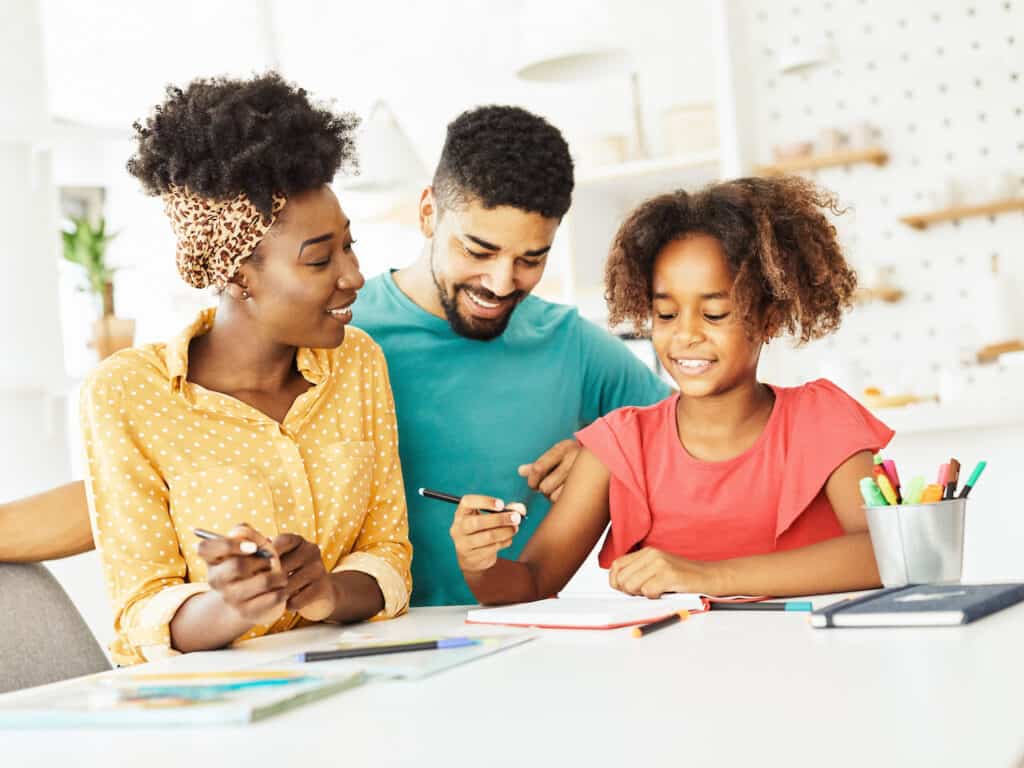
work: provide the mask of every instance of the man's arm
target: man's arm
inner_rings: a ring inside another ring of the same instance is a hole
[[[91,550],[94,546],[84,485],[80,480],[33,496],[0,505],[0,561],[13,562],[33,562],[63,558]]]

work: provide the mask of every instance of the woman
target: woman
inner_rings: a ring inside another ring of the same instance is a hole
[[[304,92],[272,73],[249,80],[196,80],[183,90],[172,87],[143,127],[136,123],[138,149],[127,167],[149,194],[162,196],[177,239],[177,267],[190,286],[219,289],[219,306],[206,311],[171,342],[124,351],[108,359],[87,379],[82,396],[82,422],[88,462],[87,488],[92,525],[114,609],[117,636],[111,647],[116,662],[133,663],[186,651],[219,648],[235,640],[290,629],[308,620],[345,622],[398,615],[408,604],[411,556],[390,386],[382,352],[361,330],[347,327],[356,293],[362,285],[349,222],[327,184],[343,164],[352,162],[355,118],[312,105]],[[229,534],[226,538],[199,541],[196,528]]]

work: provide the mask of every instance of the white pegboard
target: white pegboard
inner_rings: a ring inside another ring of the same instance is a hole
[[[898,222],[901,216],[942,207],[950,178],[961,186],[965,204],[981,203],[1006,194],[1011,185],[1024,196],[1024,1],[984,0],[976,1],[843,0],[784,3],[773,0],[752,0],[741,4],[753,79],[749,90],[754,106],[753,140],[758,162],[770,162],[772,146],[817,138],[821,128],[845,130],[866,122],[875,127],[874,141],[891,155],[886,166],[860,165],[816,171],[812,178],[835,192],[851,210],[836,221],[850,261],[864,276],[881,266],[892,266],[895,283],[907,293],[897,305],[869,304],[856,307],[835,336],[794,353],[784,352],[783,378],[795,382],[828,372],[827,360],[842,360],[850,379],[894,391],[937,392],[942,371],[962,368],[959,359],[972,349],[1005,339],[986,338],[979,321],[991,304],[994,285],[989,267],[996,256],[1001,276],[1024,288],[1024,215],[1015,213],[938,225],[920,232]],[[826,64],[798,74],[779,74],[778,62],[793,48],[832,49]],[[972,369],[963,378],[1000,376],[1000,368]]]

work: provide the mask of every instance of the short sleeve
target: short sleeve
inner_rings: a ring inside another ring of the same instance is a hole
[[[651,528],[652,514],[649,506],[645,464],[653,447],[644,426],[642,416],[655,409],[641,409],[629,407],[616,410],[576,433],[576,440],[596,456],[610,473],[609,506],[611,525],[599,554],[599,564],[608,569],[615,559],[630,551],[636,544],[644,540]]]
[[[620,340],[607,331],[580,317],[578,323],[581,345],[581,362],[584,373],[583,378],[582,423],[588,424],[618,408],[626,406],[646,406],[656,403],[669,395],[672,391],[670,386],[659,378]]]
[[[776,530],[776,540],[788,529],[821,492],[832,473],[849,458],[862,451],[877,452],[886,446],[894,435],[893,431],[844,391],[828,380],[818,379],[794,390],[787,411],[785,422],[787,449],[783,483],[780,496]]]

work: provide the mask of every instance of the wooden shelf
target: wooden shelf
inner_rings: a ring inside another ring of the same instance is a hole
[[[677,173],[695,170],[706,171],[709,167],[717,170],[719,154],[716,149],[691,154],[652,158],[598,167],[581,169],[578,173],[576,181],[581,186],[608,183],[613,183],[654,176],[671,176]]]
[[[970,206],[958,206],[926,213],[901,217],[900,221],[916,229],[924,229],[931,225],[970,217],[989,216],[1016,211],[1024,211],[1024,198],[1016,198],[997,201],[982,205]]]
[[[755,166],[755,172],[762,176],[775,176],[802,171],[812,171],[825,168],[844,166],[863,163],[869,163],[879,166],[885,165],[888,161],[889,155],[884,149],[877,147],[864,149],[841,151],[836,153],[806,156],[783,160],[774,163]]]
[[[896,303],[900,301],[904,298],[904,291],[898,288],[891,286],[877,286],[875,287],[862,287],[855,290],[853,298],[855,304],[863,304],[875,301],[879,301],[887,303]]]

